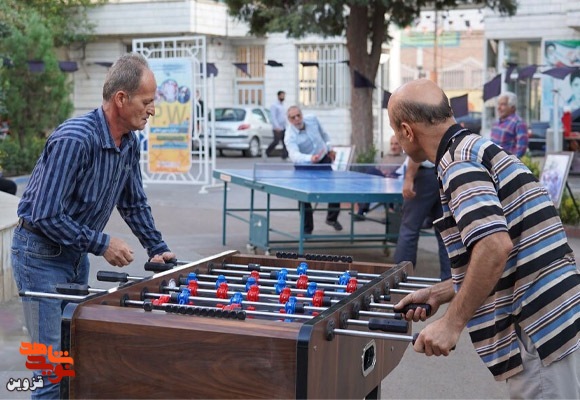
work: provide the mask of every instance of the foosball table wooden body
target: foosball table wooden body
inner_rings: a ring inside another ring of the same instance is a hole
[[[310,269],[343,271],[348,270],[380,275],[310,319],[287,323],[282,315],[278,319],[247,316],[244,320],[170,313],[159,310],[146,311],[141,307],[122,306],[124,299],[143,300],[143,292],[157,292],[171,279],[176,279],[193,271],[209,273],[211,268],[223,263],[244,264],[252,263],[294,269],[301,260],[241,255],[236,252],[226,252],[197,262],[184,265],[162,273],[91,296],[81,303],[66,305],[63,320],[63,350],[68,350],[74,361],[75,377],[62,379],[61,395],[73,398],[359,398],[380,396],[380,382],[399,362],[409,342],[371,339],[363,337],[332,335],[332,328],[340,326],[340,318],[355,313],[373,298],[386,293],[412,271],[412,264],[391,265],[351,262],[308,261]],[[358,326],[350,329],[365,330]]]

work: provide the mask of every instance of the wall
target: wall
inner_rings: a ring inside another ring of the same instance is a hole
[[[18,221],[17,214],[17,208],[20,198],[0,191],[0,264],[0,303],[6,302],[14,298],[18,297],[18,290],[14,281],[10,259],[11,257],[11,246],[13,233]]]

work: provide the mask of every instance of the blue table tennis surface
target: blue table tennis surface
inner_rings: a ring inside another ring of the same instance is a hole
[[[318,170],[298,170],[290,168],[281,170],[219,169],[213,170],[214,177],[226,182],[241,185],[249,188],[303,201],[339,202],[343,201],[364,202],[372,202],[395,201],[402,199],[402,180],[390,178],[364,173],[352,171]]]

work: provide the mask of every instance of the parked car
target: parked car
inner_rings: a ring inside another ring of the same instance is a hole
[[[245,105],[218,107],[214,109],[215,117],[215,133],[216,149],[220,150],[220,154],[224,150],[241,150],[244,156],[257,157],[261,155],[262,149],[267,147],[273,139],[273,133],[268,109],[261,106]],[[209,117],[211,119],[211,111]]]
[[[482,122],[482,116],[481,112],[469,112],[468,114],[460,117],[455,118],[456,122],[465,128],[469,129],[472,133],[480,134],[481,130]]]

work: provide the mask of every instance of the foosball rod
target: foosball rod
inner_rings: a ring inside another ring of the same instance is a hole
[[[19,292],[19,297],[29,297],[46,298],[62,300],[73,301],[73,302],[86,300],[87,296],[91,293],[100,293],[107,290],[101,289],[89,289],[89,294],[79,295],[66,294],[31,291],[23,291]]]
[[[313,315],[292,314],[253,310],[237,309],[231,310],[227,310],[217,307],[202,307],[191,305],[180,305],[172,303],[167,303],[155,305],[150,302],[125,299],[121,301],[124,306],[130,305],[142,307],[147,311],[158,310],[183,314],[195,315],[198,311],[200,316],[219,317],[225,316],[229,318],[240,319],[245,319],[245,314],[250,315],[270,317],[287,320],[292,319],[309,320],[317,317]],[[347,320],[348,323],[366,326],[369,330],[381,330],[385,332],[406,332],[408,329],[408,321],[394,320],[386,318],[372,318],[368,321],[364,321],[351,319]]]
[[[333,340],[335,334],[348,336],[361,337],[371,339],[391,340],[406,341],[415,344],[416,341],[420,333],[416,333],[412,335],[404,335],[384,333],[379,333],[359,331],[354,330],[342,329],[330,329],[327,333],[327,340]],[[455,350],[457,346],[453,346],[450,350]]]
[[[332,330],[332,334],[336,334],[341,335],[376,339],[387,340],[393,340],[404,341],[414,343],[419,334],[411,335],[392,334],[386,333],[381,333],[367,332],[355,330],[341,329],[337,328]]]
[[[162,310],[171,307],[195,310],[196,308],[216,311],[225,311],[218,307],[200,307],[193,305],[189,305],[185,304],[181,305],[172,303],[166,303],[159,305],[155,305],[149,304],[145,301],[131,300],[124,300],[122,304],[131,305],[147,308],[147,312],[153,309]],[[238,310],[225,310],[228,311],[236,311],[250,315],[276,317],[282,319],[286,319],[290,318],[295,319],[309,320],[315,317],[311,315],[276,313],[272,312],[249,310],[244,310],[240,309]]]
[[[321,284],[317,283],[317,287],[332,289],[341,289],[345,290],[347,286],[346,285],[332,284]],[[334,296],[349,296],[351,293],[341,292],[325,292]],[[215,280],[216,277],[212,275],[199,274],[197,277],[203,279],[211,279]],[[243,277],[237,277],[225,276],[226,280],[237,281],[244,281]],[[208,286],[215,285],[215,282],[205,281],[199,281],[200,285]],[[275,288],[273,286],[269,286],[257,285],[262,289],[266,289],[269,291],[275,291]],[[259,283],[260,282],[276,284],[279,281],[268,280],[264,279],[260,279]],[[297,293],[305,293],[308,291],[305,289],[290,288]],[[242,284],[228,283],[228,286],[237,287],[246,287]],[[287,284],[292,284],[295,286],[296,283],[293,281],[288,281]]]
[[[427,315],[430,315],[431,308],[429,304],[411,304],[399,312],[405,313],[410,309],[415,309],[419,307],[425,308],[427,312]],[[394,310],[394,304],[370,302],[369,307],[384,308]],[[164,286],[160,289],[171,291],[179,291],[188,286],[182,285],[183,287],[174,286],[168,285],[170,286]],[[349,296],[351,293],[339,292],[325,292],[325,295],[336,296]],[[278,299],[279,295],[272,295],[260,293],[258,296],[271,299]],[[389,289],[394,293],[399,293],[408,294],[414,292],[407,290]],[[303,294],[307,292],[307,290],[301,289],[290,288],[293,293]],[[243,289],[247,288],[243,285],[235,284],[228,284],[228,287]],[[214,286],[213,282],[198,281],[198,284],[202,284],[206,286]],[[214,293],[214,291],[206,289],[198,289],[198,291],[203,291],[203,293]],[[257,285],[260,289],[264,288],[270,291],[274,288],[261,286]],[[389,301],[388,295],[380,295],[385,301]],[[312,298],[306,297],[302,297],[301,300],[312,301]],[[333,304],[342,300],[330,299],[331,304]],[[247,296],[247,292],[242,292],[244,296]],[[228,294],[232,293],[230,290]],[[175,280],[172,279],[170,282]]]
[[[313,281],[318,283],[320,285],[333,285],[333,282],[336,282],[338,278],[332,277],[325,277],[313,275],[305,274],[308,277],[309,281]],[[231,270],[225,269],[212,269],[211,272],[215,272],[221,274],[242,275],[242,279],[247,276],[248,272],[246,271]],[[259,273],[260,277],[259,281],[269,281],[276,282],[277,277],[267,273]],[[285,274],[286,278],[295,280],[299,279],[303,275],[289,274]],[[357,278],[357,282],[364,284],[369,283],[369,280],[358,280]],[[332,282],[330,283],[323,283],[325,282]],[[355,278],[354,276],[351,278]]]
[[[377,312],[361,310],[357,312],[360,315],[372,317],[397,319],[398,320],[403,319],[402,313]],[[286,304],[280,303],[269,303],[256,301],[242,300],[239,304],[247,306],[256,306],[280,308],[284,308]],[[188,296],[188,300],[194,302],[223,303],[229,299],[223,299],[210,297],[196,296]],[[319,312],[327,310],[328,307],[309,306],[302,303],[300,303],[299,309],[302,311],[314,311]],[[146,298],[154,298],[158,299],[168,295],[164,294],[147,292],[142,295]],[[296,298],[297,303],[298,302],[306,298]],[[242,295],[246,295],[246,293],[242,293]]]
[[[183,285],[179,286],[164,286],[159,289],[165,291],[178,292],[189,287],[187,286],[188,285]],[[263,293],[259,293],[258,296],[265,299],[280,300],[280,295],[267,294]],[[197,291],[203,294],[216,294],[217,290],[203,289],[198,288]],[[300,289],[291,289],[291,295],[294,290],[298,295],[302,294],[307,291]],[[227,286],[229,287],[243,289],[245,289],[245,286],[232,284]],[[312,297],[302,297],[301,295],[300,299],[305,301],[312,302]],[[232,291],[228,290],[226,294],[232,295],[238,292]],[[341,301],[339,300],[330,299],[327,301],[334,303]],[[248,292],[241,292],[244,296],[248,296]],[[326,294],[334,292],[324,292],[326,298],[331,296],[326,296]]]
[[[258,264],[248,264],[248,265],[228,263],[222,263],[222,267],[239,269],[250,272],[255,270],[259,272],[264,271],[279,271],[283,269],[289,269],[282,267],[265,266]],[[307,269],[307,272],[313,272],[318,275],[330,275],[335,276],[343,274],[344,272],[348,272],[353,277],[358,277],[372,279],[382,276],[379,274],[362,273],[355,270],[337,271],[327,270]],[[405,275],[405,281],[410,280],[421,282],[436,283],[442,281],[438,278],[418,277],[415,276]]]

